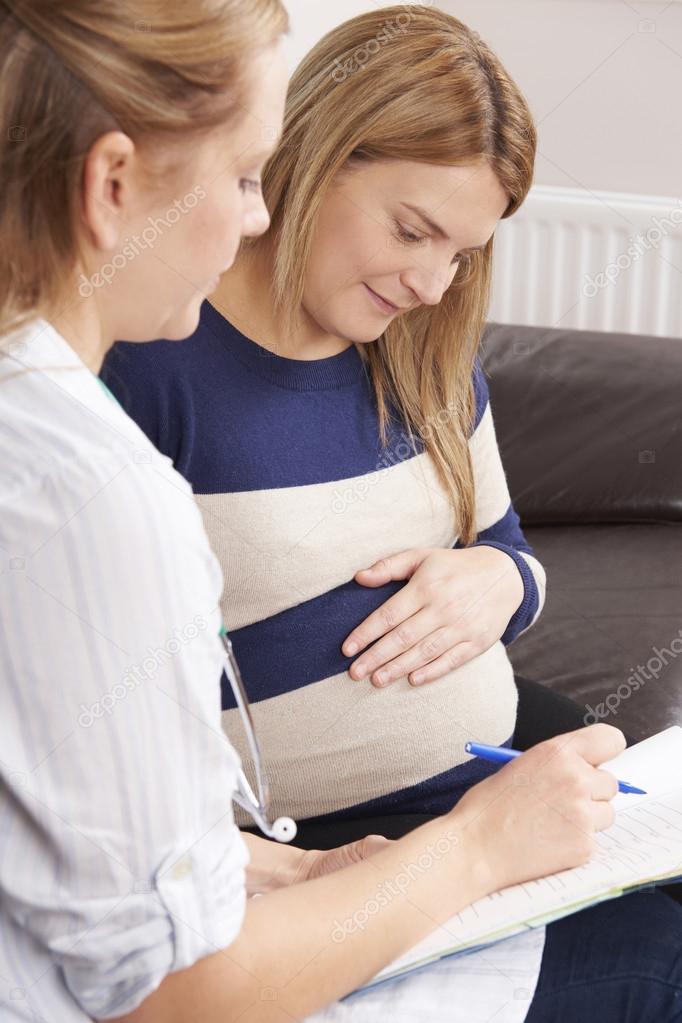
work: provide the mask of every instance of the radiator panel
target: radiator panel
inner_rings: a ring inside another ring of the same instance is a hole
[[[496,231],[492,299],[488,320],[496,322],[682,337],[682,199],[663,198],[535,186],[518,214],[500,223]]]

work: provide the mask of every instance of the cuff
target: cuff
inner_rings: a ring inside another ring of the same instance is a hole
[[[521,604],[510,620],[501,640],[505,646],[510,644],[526,629],[531,625],[539,609],[539,594],[536,580],[530,566],[522,554],[513,547],[499,542],[486,540],[473,543],[473,547],[482,546],[493,547],[507,554],[515,563],[521,575],[524,586],[524,594]]]
[[[244,867],[248,857],[243,841],[232,823],[234,835],[223,851],[222,861],[211,869],[202,856],[176,850],[168,854],[156,872],[152,884],[138,883],[130,894],[100,900],[96,908],[86,899],[82,907],[83,934],[80,940],[75,941],[72,933],[64,940],[65,949],[51,948],[59,953],[65,984],[88,1018],[106,1019],[130,1013],[161,984],[167,974],[191,966],[200,959],[227,947],[235,940],[241,927],[245,908],[245,882]]]

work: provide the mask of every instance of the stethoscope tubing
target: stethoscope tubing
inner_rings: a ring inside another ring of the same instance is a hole
[[[263,768],[263,762],[248,698],[231,641],[223,625],[220,632],[220,637],[226,656],[225,670],[244,726],[255,775],[256,790],[255,794],[243,770],[239,769],[237,777],[238,788],[233,794],[233,798],[252,818],[264,835],[279,842],[290,842],[296,835],[296,823],[289,817],[279,817],[270,825],[269,820],[270,790]]]

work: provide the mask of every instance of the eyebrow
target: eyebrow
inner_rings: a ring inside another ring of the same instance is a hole
[[[400,204],[421,218],[431,231],[440,237],[449,240],[448,234],[434,221],[430,217],[423,208],[404,202]],[[487,243],[484,243],[483,245],[471,247],[467,247],[460,250],[462,252],[470,252],[483,250]]]

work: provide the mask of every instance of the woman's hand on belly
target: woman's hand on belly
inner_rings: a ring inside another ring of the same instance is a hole
[[[348,657],[365,650],[349,669],[351,677],[357,680],[369,678],[375,686],[382,687],[406,675],[413,686],[434,681],[483,653],[501,638],[524,596],[524,584],[516,564],[507,554],[494,547],[479,546],[460,550],[423,548],[409,550],[382,560],[356,574],[355,581],[365,586],[382,586],[393,580],[408,579],[408,583],[362,622],[344,641],[342,651]]]

